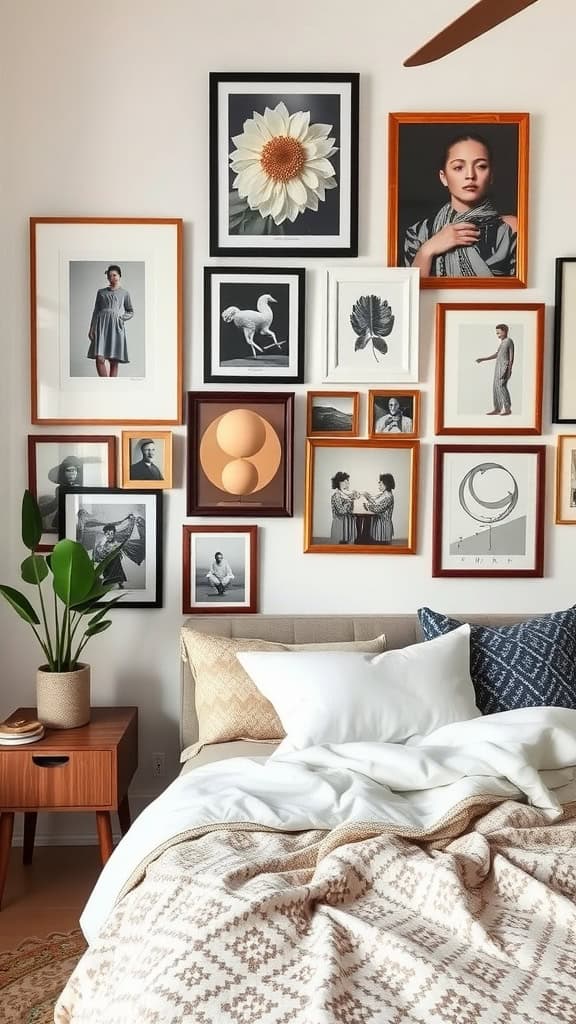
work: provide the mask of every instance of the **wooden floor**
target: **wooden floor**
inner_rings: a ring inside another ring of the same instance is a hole
[[[49,847],[35,848],[33,864],[24,868],[22,864],[22,848],[12,848],[11,861],[0,916],[0,950],[12,949],[28,936],[44,936],[56,931],[69,931],[78,927],[79,917],[101,869],[99,851],[97,846]]]

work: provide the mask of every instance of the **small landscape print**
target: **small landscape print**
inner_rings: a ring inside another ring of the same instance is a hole
[[[309,393],[308,399],[309,403],[308,430],[308,435],[347,435],[352,436],[357,433],[358,393],[352,392],[347,394],[329,393]]]

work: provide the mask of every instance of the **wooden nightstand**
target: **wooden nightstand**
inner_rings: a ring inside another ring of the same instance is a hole
[[[91,721],[81,728],[64,730],[47,730],[43,739],[35,743],[0,747],[0,906],[4,890],[12,840],[15,812],[24,812],[24,833],[23,862],[29,865],[32,861],[37,815],[38,811],[95,811],[101,857],[104,864],[110,856],[113,848],[110,812],[117,811],[123,836],[131,825],[127,790],[138,764],[138,709],[134,707],[101,708],[91,709]],[[19,717],[36,718],[36,708],[20,708],[15,714]]]

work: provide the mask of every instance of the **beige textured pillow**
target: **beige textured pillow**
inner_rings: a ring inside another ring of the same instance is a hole
[[[186,753],[191,756],[205,745],[236,740],[250,740],[262,742],[280,741],[286,735],[272,705],[258,690],[235,656],[238,651],[295,651],[342,650],[376,654],[385,651],[385,639],[383,635],[369,641],[291,645],[255,639],[217,637],[183,627],[181,631],[181,647],[183,659],[188,661],[195,678],[195,701],[199,727],[199,738],[193,748],[187,748]]]

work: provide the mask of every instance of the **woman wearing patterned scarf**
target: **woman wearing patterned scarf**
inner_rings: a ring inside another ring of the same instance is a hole
[[[493,180],[491,149],[486,140],[474,133],[455,137],[446,147],[439,173],[440,180],[449,193],[450,200],[434,215],[407,228],[404,244],[405,266],[419,267],[422,276],[443,277],[484,277],[515,276],[516,269],[517,217],[500,214],[487,194]]]

